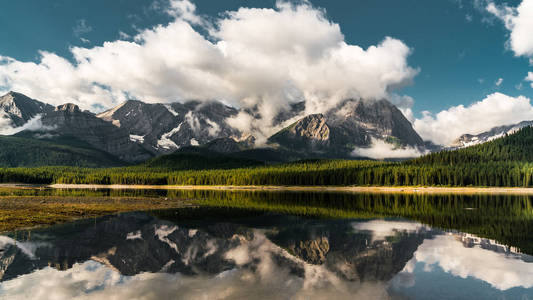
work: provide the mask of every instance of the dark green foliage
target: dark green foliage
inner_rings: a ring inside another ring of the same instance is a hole
[[[526,127],[513,134],[485,143],[453,151],[443,151],[427,155],[411,161],[411,164],[441,164],[450,165],[476,163],[503,162],[533,162],[533,127]]]
[[[263,163],[252,159],[237,157],[212,151],[198,147],[189,147],[167,155],[160,156],[150,160],[140,167],[170,170],[197,170],[220,169],[229,169],[241,167],[263,165]]]
[[[126,164],[117,158],[105,152],[78,143],[69,145],[50,141],[14,136],[0,136],[0,166],[13,167],[18,167],[29,166],[33,167],[40,166],[66,166],[93,167],[103,167],[120,166]]]

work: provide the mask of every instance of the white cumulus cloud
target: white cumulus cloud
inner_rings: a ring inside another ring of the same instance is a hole
[[[312,6],[307,2],[296,4],[278,2],[274,8],[243,8],[225,13],[216,19],[208,21],[196,13],[194,4],[189,1],[173,1],[165,11],[175,18],[169,24],[143,30],[131,40],[110,41],[95,47],[71,47],[73,61],[49,52],[41,51],[39,62],[27,62],[0,55],[0,91],[15,90],[55,105],[71,101],[85,109],[108,108],[132,97],[149,102],[170,102],[190,99],[205,100],[218,99],[239,107],[257,107],[262,119],[248,126],[252,128],[268,128],[269,123],[279,110],[288,107],[289,103],[306,99],[310,110],[324,110],[346,97],[374,99],[387,97],[391,91],[411,82],[418,70],[409,66],[407,59],[412,50],[400,40],[386,37],[376,45],[366,48],[346,43],[339,25],[328,20],[324,10]]]
[[[417,262],[424,263],[429,268],[433,265],[438,265],[446,272],[458,277],[463,278],[472,277],[483,281],[500,290],[505,290],[518,287],[529,288],[533,287],[533,270],[530,263],[508,256],[504,253],[500,253],[478,247],[467,248],[461,242],[451,235],[441,235],[431,239],[426,239],[422,245],[420,245],[413,258],[407,265]]]
[[[532,88],[533,88],[533,72],[528,72],[528,74],[524,80],[527,81],[529,81]]]
[[[529,98],[523,96],[513,97],[500,93],[493,93],[482,100],[467,106],[462,105],[454,106],[448,109],[435,114],[428,112],[423,112],[423,117],[414,121],[414,127],[423,139],[428,140],[441,145],[448,145],[461,135],[467,133],[474,134],[478,134],[497,126],[514,124],[524,120],[533,120],[533,107],[530,102]]]
[[[514,53],[518,56],[533,56],[533,0],[524,0],[516,7],[512,7],[505,4],[500,6],[496,5],[493,1],[489,2],[486,8],[488,12],[493,14],[504,22],[505,26],[510,32],[509,46]]]

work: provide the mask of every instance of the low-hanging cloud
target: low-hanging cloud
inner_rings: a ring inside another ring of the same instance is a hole
[[[34,131],[49,131],[55,128],[48,126],[44,126],[41,121],[41,115],[36,115],[36,116],[27,121],[23,126],[14,127],[10,119],[0,117],[0,135],[13,135],[17,133],[25,130]]]
[[[262,119],[250,125],[255,128],[266,128],[279,110],[289,107],[289,103],[306,99],[309,110],[325,110],[346,97],[374,99],[387,97],[391,91],[411,82],[418,70],[409,66],[407,59],[412,50],[400,40],[386,37],[376,45],[365,48],[346,43],[339,25],[328,20],[324,10],[314,7],[307,2],[296,4],[281,1],[273,8],[243,8],[225,13],[216,19],[208,21],[196,13],[194,3],[172,0],[164,11],[174,18],[170,23],[143,30],[131,40],[110,41],[93,48],[75,47],[70,49],[74,58],[74,62],[50,52],[41,51],[39,62],[23,62],[10,57],[0,56],[0,90],[16,90],[30,96],[56,105],[66,102],[73,102],[85,109],[108,108],[131,97],[150,102],[171,102],[191,99],[202,100],[219,99],[238,107],[256,107]]]
[[[452,107],[435,114],[428,112],[424,112],[422,118],[414,120],[414,128],[420,135],[423,139],[428,140],[441,145],[449,145],[456,139],[463,134],[467,133],[472,134],[478,134],[497,126],[514,124],[524,120],[533,120],[533,107],[531,104],[530,99],[524,96],[513,97],[500,93],[493,93],[482,100],[474,103],[468,106],[460,105]]]
[[[360,148],[355,148],[352,153],[353,156],[359,157],[363,157],[376,159],[409,158],[418,157],[427,153],[426,151],[422,151],[413,147],[406,146],[402,147],[396,147],[392,144],[386,142],[382,140],[374,139],[372,142],[370,147]]]

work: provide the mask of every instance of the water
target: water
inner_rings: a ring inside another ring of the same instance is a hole
[[[27,231],[13,232],[0,237],[0,298],[11,299],[309,299],[533,299],[533,200],[525,196],[473,196],[443,195],[439,196],[286,192],[161,191],[133,192],[98,191],[97,196],[177,197],[197,200],[200,206],[161,211],[127,213]]]

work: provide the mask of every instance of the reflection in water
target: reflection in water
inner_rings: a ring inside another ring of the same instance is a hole
[[[107,297],[115,299],[361,299],[449,298],[467,298],[473,290],[482,298],[533,296],[533,278],[532,257],[493,241],[458,232],[447,232],[404,219],[320,219],[237,209],[203,207],[164,211],[153,214],[131,213],[12,234],[0,237],[0,297],[12,299],[103,299]],[[431,289],[439,294],[428,294],[428,278],[433,278],[432,285],[450,285],[449,289]],[[467,284],[471,290],[457,288]]]

